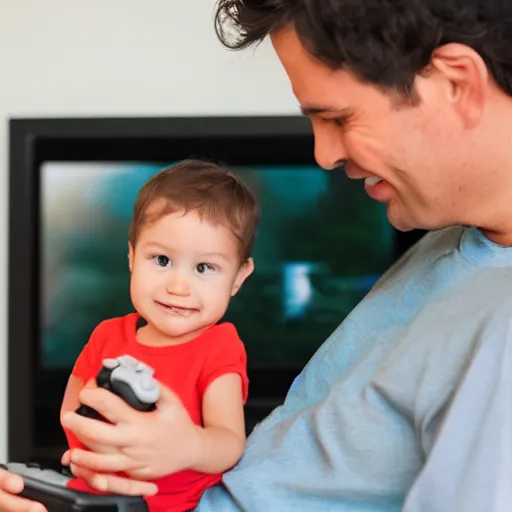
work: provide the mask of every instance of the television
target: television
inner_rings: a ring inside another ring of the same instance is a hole
[[[99,321],[133,311],[129,296],[129,275],[127,257],[127,236],[133,202],[144,181],[164,167],[189,157],[207,159],[229,165],[255,192],[261,203],[262,215],[253,254],[256,270],[233,300],[223,320],[234,322],[247,349],[250,386],[246,415],[248,431],[284,400],[288,387],[320,345],[368,291],[379,277],[421,234],[396,232],[387,221],[385,207],[367,198],[361,182],[348,180],[342,171],[322,171],[313,159],[313,139],[309,123],[304,117],[270,117],[66,119],[10,119],[10,145],[8,387],[8,459],[20,461],[58,460],[67,445],[59,423],[59,405],[73,362]]]

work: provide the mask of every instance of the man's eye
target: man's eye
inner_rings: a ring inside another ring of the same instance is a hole
[[[199,274],[203,274],[207,272],[208,271],[213,269],[212,266],[207,263],[199,263],[196,267],[196,269]]]
[[[168,257],[163,255],[159,255],[154,258],[158,266],[165,267],[169,265],[170,261]]]
[[[339,118],[337,119],[331,119],[331,121],[335,126],[342,127],[346,125],[347,121],[347,119],[343,118]]]

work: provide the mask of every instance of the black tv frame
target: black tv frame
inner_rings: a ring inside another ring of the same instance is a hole
[[[232,165],[253,163],[247,160],[244,147],[258,142],[262,148],[270,147],[268,155],[257,154],[256,161],[265,158],[273,163],[314,164],[313,141],[309,120],[300,116],[268,117],[193,117],[171,118],[95,118],[11,119],[9,123],[10,148],[9,163],[9,279],[8,348],[8,460],[27,461],[40,456],[40,447],[35,446],[35,432],[40,427],[34,424],[36,401],[46,400],[53,405],[60,398],[59,394],[68,372],[50,372],[41,376],[37,371],[38,347],[40,319],[39,296],[39,267],[37,262],[40,245],[39,232],[39,177],[36,171],[40,162],[50,158],[54,160],[120,160],[156,160],[167,161],[195,156],[222,160]],[[247,407],[259,408],[265,414],[281,401],[300,368],[295,367],[261,368],[250,366],[251,396]],[[402,253],[421,235],[417,233],[396,233],[395,258]],[[238,143],[232,147],[225,147],[216,154],[216,143],[227,138],[237,139]]]

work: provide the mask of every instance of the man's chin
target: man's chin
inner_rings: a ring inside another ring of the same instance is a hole
[[[417,222],[413,222],[413,220],[406,215],[395,212],[388,206],[387,212],[387,216],[390,223],[395,229],[401,232],[407,232],[411,231],[415,229],[425,229],[419,226]]]
[[[392,201],[387,204],[387,216],[390,223],[395,229],[401,232],[409,232],[415,230],[430,231],[445,227],[444,225],[440,225],[439,221],[435,222],[431,211],[431,214],[418,208],[404,208],[404,204],[398,201]]]
[[[428,219],[426,215],[421,218],[417,215],[407,215],[407,212],[402,211],[400,212],[388,207],[387,216],[390,223],[395,229],[401,232],[409,232],[414,230],[427,231],[435,231],[446,228],[461,225],[456,222],[442,222],[441,220],[433,218],[434,216]]]

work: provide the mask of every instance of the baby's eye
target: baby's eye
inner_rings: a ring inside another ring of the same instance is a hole
[[[203,274],[209,271],[213,270],[213,268],[210,264],[206,263],[200,263],[196,266],[196,270],[199,274]]]
[[[155,256],[154,259],[158,266],[165,267],[169,266],[170,260],[167,256],[161,255],[157,255],[159,256]]]

